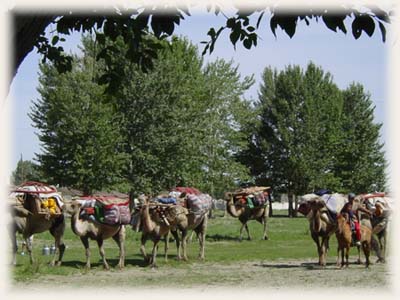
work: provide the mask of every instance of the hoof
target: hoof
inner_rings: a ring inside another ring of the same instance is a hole
[[[385,263],[386,262],[384,258],[378,258],[376,261],[376,263]]]

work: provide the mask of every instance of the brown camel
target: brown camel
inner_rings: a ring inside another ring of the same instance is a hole
[[[248,240],[251,240],[251,237],[247,223],[247,222],[251,220],[255,220],[259,222],[264,225],[263,232],[263,239],[268,240],[269,238],[267,233],[267,229],[268,213],[269,213],[268,206],[262,206],[251,208],[248,206],[234,201],[234,194],[229,192],[225,194],[225,201],[227,201],[227,211],[233,218],[238,218],[242,225],[240,231],[239,240],[242,240],[243,236],[243,227],[247,231]]]
[[[205,238],[208,219],[208,210],[200,213],[191,212],[186,208],[180,205],[164,205],[155,203],[151,204],[146,202],[142,207],[141,212],[142,233],[141,246],[141,251],[146,261],[148,261],[152,267],[156,267],[156,261],[157,245],[163,235],[165,238],[165,260],[167,260],[168,242],[168,233],[171,232],[175,239],[177,250],[177,259],[187,261],[187,242],[189,230],[194,230],[198,236],[200,248],[199,253],[199,259],[204,260],[205,256]],[[149,259],[146,254],[144,245],[150,237],[153,241],[152,257]],[[163,216],[161,216],[159,208],[164,207]],[[178,232],[180,232],[180,237]]]
[[[189,231],[192,230],[196,233],[199,243],[199,253],[198,257],[201,261],[205,259],[205,240],[208,223],[208,210],[203,212],[197,212],[185,211],[188,213],[184,213],[178,206],[173,210],[171,210],[171,215],[176,216],[170,220],[172,225],[171,232],[175,235],[178,230],[181,234],[181,239],[182,257],[181,254],[179,244],[179,240],[177,241],[178,253],[178,259],[188,260],[187,251],[187,246],[189,235]]]
[[[67,212],[71,214],[71,226],[73,233],[79,236],[85,248],[86,254],[86,268],[90,269],[91,265],[90,260],[90,256],[89,239],[95,240],[98,245],[100,255],[102,258],[104,269],[110,269],[109,265],[107,262],[103,245],[104,240],[112,237],[119,247],[119,261],[118,266],[121,270],[124,266],[125,258],[125,225],[110,225],[88,220],[81,219],[79,218],[81,207],[81,201],[74,200],[65,204]]]
[[[345,217],[341,214],[339,214],[337,218],[337,226],[336,235],[338,243],[338,254],[337,265],[339,265],[339,256],[341,253],[341,262],[340,264],[342,269],[344,266],[348,267],[349,263],[348,261],[350,248],[352,243],[352,234],[350,226]]]
[[[58,215],[42,214],[32,213],[31,207],[32,203],[40,203],[39,195],[27,193],[24,200],[24,207],[19,205],[12,205],[11,210],[12,216],[12,220],[9,226],[9,231],[13,246],[13,264],[16,264],[16,255],[18,248],[17,246],[16,233],[22,234],[30,257],[30,262],[33,263],[34,259],[32,252],[32,245],[30,237],[34,234],[44,232],[49,230],[52,236],[54,237],[56,250],[50,265],[61,265],[63,256],[65,249],[65,245],[63,242],[63,238],[65,227],[65,220],[63,214]],[[59,258],[56,260],[57,253]]]
[[[309,221],[311,236],[316,245],[319,258],[318,264],[321,266],[326,266],[326,258],[329,247],[329,240],[331,235],[336,231],[337,225],[335,213],[338,213],[348,198],[341,194],[323,195],[327,198],[325,200],[316,194],[308,194],[301,196],[302,200],[299,206],[298,211],[306,216]],[[330,211],[327,206],[328,202],[330,206]]]
[[[142,230],[141,243],[140,250],[144,258],[145,262],[149,264],[153,268],[157,267],[156,262],[158,244],[162,237],[166,238],[165,239],[165,248],[164,246],[165,262],[168,258],[169,238],[169,234],[171,226],[165,216],[163,217],[160,210],[161,208],[165,208],[162,214],[167,214],[168,216],[167,210],[169,210],[169,206],[159,205],[155,204],[151,205],[146,198],[141,207],[140,212],[140,222]],[[152,253],[151,257],[148,256],[145,249],[145,245],[148,239],[152,239],[153,243]],[[178,250],[179,248],[179,238],[177,235],[176,231],[173,232],[177,245]],[[184,208],[179,206],[179,208],[184,209]]]
[[[326,210],[325,204],[321,199],[316,199],[313,201],[309,201],[310,208],[310,212],[307,217],[309,219],[311,236],[317,246],[317,250],[319,258],[318,264],[321,266],[326,266],[326,260],[327,252],[329,248],[329,240],[331,235],[335,232],[336,226],[335,221],[330,218]]]

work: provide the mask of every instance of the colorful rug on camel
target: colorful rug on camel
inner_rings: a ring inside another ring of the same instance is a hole
[[[270,187],[262,187],[256,186],[254,187],[245,188],[235,191],[234,194],[234,200],[235,204],[239,204],[251,208],[262,206],[263,206],[267,203],[267,199],[269,194]]]
[[[129,203],[130,203],[129,198],[121,198],[114,196],[86,196],[75,199],[75,200],[81,203],[81,209],[80,216],[81,218],[106,224],[111,225],[129,224],[131,220],[131,216],[130,212]]]
[[[192,213],[199,214],[207,213],[212,207],[212,199],[210,195],[206,194],[195,195],[193,194],[188,194],[186,198],[186,202],[187,202],[186,206]]]

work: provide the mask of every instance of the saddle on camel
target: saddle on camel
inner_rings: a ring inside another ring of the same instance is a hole
[[[93,195],[89,196],[84,196],[73,199],[81,204],[80,211],[79,215],[81,219],[87,220],[92,222],[110,225],[125,225],[130,224],[131,219],[130,206],[129,208],[130,200],[128,196],[114,195]]]
[[[243,188],[238,190],[233,193],[234,200],[234,204],[237,205],[246,206],[250,208],[260,207],[264,207],[268,205],[267,199],[270,197],[270,193],[271,188],[262,186],[255,186],[253,187]]]
[[[13,204],[16,212],[24,216],[33,215],[43,216],[43,218],[49,219],[57,217],[62,214],[62,206],[64,205],[61,193],[54,187],[40,182],[29,181],[20,185],[11,192],[10,197],[14,202]]]

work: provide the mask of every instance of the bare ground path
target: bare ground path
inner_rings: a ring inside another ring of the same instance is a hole
[[[323,268],[316,265],[314,260],[308,260],[275,261],[257,261],[241,262],[234,264],[223,264],[204,262],[194,262],[180,265],[176,267],[165,266],[154,269],[128,265],[124,270],[113,269],[109,271],[105,271],[100,267],[69,276],[61,275],[42,276],[38,279],[34,279],[28,282],[16,282],[12,284],[11,290],[25,291],[60,289],[69,290],[79,288],[111,289],[117,286],[119,290],[128,291],[132,289],[164,289],[173,288],[203,290],[234,287],[249,288],[262,288],[283,291],[290,289],[337,288],[338,290],[360,288],[365,292],[378,290],[387,291],[391,289],[391,275],[390,264],[373,264],[368,270],[362,265],[352,263],[348,268],[340,269],[332,263]],[[354,256],[350,262],[356,261]]]

